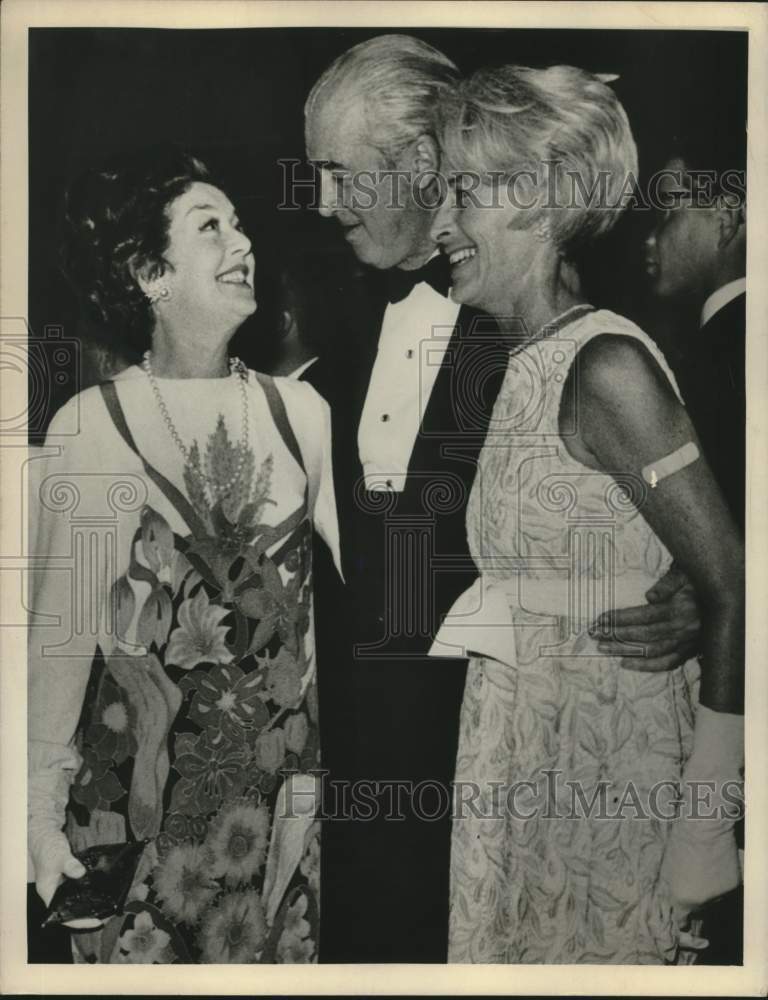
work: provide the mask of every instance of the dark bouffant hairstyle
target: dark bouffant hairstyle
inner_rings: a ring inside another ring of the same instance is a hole
[[[149,346],[152,323],[151,306],[136,282],[136,271],[145,268],[150,275],[162,275],[167,265],[163,257],[168,245],[168,206],[195,182],[215,183],[204,163],[187,152],[168,146],[155,146],[114,157],[99,169],[90,170],[72,184],[66,197],[62,254],[63,269],[78,295],[85,318],[105,345],[125,352],[140,353]]]

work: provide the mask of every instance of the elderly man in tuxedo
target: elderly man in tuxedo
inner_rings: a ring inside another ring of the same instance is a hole
[[[342,698],[324,698],[323,730],[332,733],[340,765],[331,769],[353,785],[348,797],[337,796],[331,814],[354,818],[327,824],[325,838],[322,960],[328,962],[445,962],[447,953],[448,883],[452,783],[466,661],[432,658],[427,655],[444,613],[477,576],[466,545],[465,510],[480,449],[488,433],[491,412],[509,357],[491,320],[451,300],[446,262],[428,235],[441,198],[440,155],[433,124],[440,96],[457,81],[457,68],[444,54],[416,38],[388,35],[369,40],[342,54],[314,84],[305,107],[307,152],[321,174],[320,214],[336,222],[359,261],[371,269],[353,321],[355,340],[341,357],[321,359],[302,374],[328,397],[333,414],[334,464],[348,607],[334,618],[336,683],[348,689],[349,715],[341,713]],[[657,584],[656,603],[617,616],[614,641],[648,641],[643,669],[666,669],[688,657],[698,626],[694,602],[679,578]],[[318,658],[324,657],[324,620],[319,620]],[[338,654],[341,635],[349,644],[346,658]]]
[[[746,255],[746,131],[744,118],[728,108],[728,113],[713,119],[703,128],[676,136],[670,144],[667,161],[658,176],[659,215],[646,243],[646,267],[653,295],[662,306],[677,306],[696,315],[695,328],[676,345],[679,355],[677,376],[683,397],[710,466],[737,525],[745,529],[745,448],[746,424],[745,357]],[[703,932],[711,944],[698,961],[703,964],[736,964],[742,962],[743,891],[739,889],[702,909]],[[743,822],[737,825],[737,842],[743,847]]]

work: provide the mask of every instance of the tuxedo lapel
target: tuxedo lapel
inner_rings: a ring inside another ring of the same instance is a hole
[[[726,391],[733,392],[743,398],[745,381],[745,317],[746,295],[741,294],[729,302],[713,316],[700,332],[700,339],[704,348],[710,353],[713,363],[720,372],[720,377]]]
[[[379,282],[369,279],[370,296],[367,300],[366,314],[362,319],[355,366],[356,374],[351,391],[351,417],[355,426],[355,434],[359,425],[378,351],[379,342],[387,301]]]
[[[449,449],[459,447],[475,458],[485,438],[492,410],[507,366],[508,354],[494,321],[485,314],[465,306],[460,311],[424,414],[409,465],[409,472],[436,466]]]

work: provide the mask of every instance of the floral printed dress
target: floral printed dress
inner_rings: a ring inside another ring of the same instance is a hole
[[[565,378],[581,347],[601,332],[639,338],[674,384],[673,378],[657,348],[635,325],[611,313],[584,309],[569,324],[512,355],[481,456],[467,512],[470,547],[482,577],[455,605],[437,639],[471,655],[461,715],[456,774],[457,799],[452,838],[449,961],[457,963],[665,963],[675,961],[677,939],[668,896],[659,881],[661,859],[674,810],[675,786],[691,748],[698,667],[694,662],[669,673],[651,674],[621,669],[618,659],[599,654],[586,626],[603,610],[645,603],[644,594],[669,567],[671,557],[639,512],[646,483],[627,477],[623,483],[579,463],[566,452],[559,423]],[[566,427],[578,416],[564,412]]]
[[[134,489],[144,493],[121,518],[115,548],[119,569],[109,587],[109,624],[102,628],[73,741],[83,762],[71,788],[65,831],[73,848],[142,839],[146,844],[124,911],[95,932],[72,934],[76,960],[139,963],[289,963],[317,961],[320,828],[316,815],[319,765],[318,709],[312,621],[312,513],[326,519],[326,537],[335,545],[335,514],[329,480],[326,406],[309,386],[249,374],[250,446],[238,441],[241,423],[236,384],[161,380],[163,396],[183,436],[194,441],[186,462],[172,450],[141,370],[130,369],[115,381],[80,395],[81,414],[98,415],[101,470],[128,473]],[[243,470],[228,494],[206,489],[199,468],[215,483],[227,483],[240,465]],[[53,702],[44,708],[53,730],[67,734]]]

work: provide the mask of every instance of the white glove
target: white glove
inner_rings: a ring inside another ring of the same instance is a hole
[[[29,745],[28,800],[28,843],[37,892],[47,906],[63,876],[77,878],[85,874],[86,869],[72,854],[68,840],[62,831],[70,786],[80,766],[80,759],[73,747],[39,741],[31,741]]]
[[[680,931],[678,941],[678,951],[676,964],[682,966],[695,964],[700,952],[704,951],[709,945],[709,940],[701,936],[702,920],[691,920],[689,929]]]
[[[682,927],[692,911],[738,886],[741,878],[734,828],[738,815],[734,801],[736,784],[740,782],[744,759],[744,719],[742,715],[715,712],[700,705],[696,717],[693,751],[683,773],[681,815],[672,826],[661,867],[661,875],[669,887],[678,921]],[[732,786],[723,796],[725,783]],[[692,816],[692,804],[698,800],[698,804]],[[695,782],[702,783],[697,790]]]

